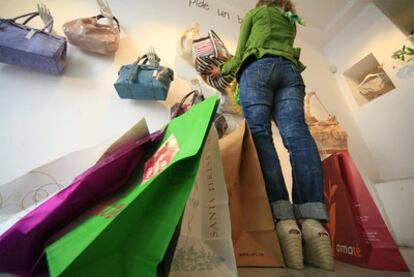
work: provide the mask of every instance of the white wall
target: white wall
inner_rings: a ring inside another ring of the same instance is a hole
[[[414,74],[404,74],[404,70],[414,70],[391,58],[393,52],[408,42],[402,33],[373,4],[369,4],[330,42],[324,50],[329,63],[338,67],[338,72],[336,76],[342,95],[345,100],[358,127],[373,159],[373,163],[365,165],[373,170],[377,169],[380,178],[373,178],[374,183],[381,183],[374,186],[373,196],[377,196],[381,208],[387,222],[391,227],[397,242],[402,245],[409,245],[414,246],[414,225],[411,211],[414,210],[413,194],[414,180],[414,129],[412,121],[414,117],[414,96],[413,92],[414,84]],[[384,63],[384,70],[392,80],[396,89],[362,106],[357,105],[342,73],[370,53],[374,55],[380,63]]]
[[[162,64],[175,69],[176,59],[176,43],[183,30],[191,26],[194,21],[199,21],[204,34],[210,28],[216,30],[230,46],[234,45],[239,33],[238,12],[219,2],[205,1],[210,3],[209,11],[189,5],[189,0],[166,0],[144,1],[125,0],[119,1],[109,0],[113,13],[121,21],[121,40],[119,49],[114,58],[84,52],[69,44],[68,49],[68,64],[62,77],[52,76],[18,67],[0,64],[0,184],[7,182],[34,168],[75,150],[91,146],[110,138],[120,135],[141,118],[146,117],[150,130],[156,130],[167,123],[169,118],[168,107],[189,90],[189,84],[178,77],[179,73],[176,69],[176,80],[172,84],[167,102],[121,100],[113,87],[120,65],[131,63],[151,45],[155,47]],[[48,1],[41,1],[48,6],[55,20],[55,31],[62,35],[62,24],[77,17],[86,17],[98,14],[99,10],[95,0]],[[28,0],[0,1],[0,18],[10,18],[36,10],[36,4],[40,1]],[[217,17],[217,8],[230,12],[231,20]],[[35,24],[40,25],[38,19]]]
[[[370,4],[348,24],[346,28],[329,43],[325,50],[329,63],[338,67],[337,79],[344,96],[358,125],[374,159],[375,165],[380,173],[381,179],[376,181],[384,181],[414,177],[414,130],[412,122],[414,115],[413,105],[414,101],[413,87],[414,83],[414,78],[399,78],[397,69],[393,69],[394,65],[401,66],[391,58],[392,53],[401,47],[406,38],[374,5]],[[345,80],[342,73],[370,53],[374,55],[380,63],[384,63],[384,70],[390,77],[396,89],[362,106],[357,105]]]
[[[414,215],[413,210],[414,180],[413,179],[399,181],[375,184],[378,197],[381,201],[383,210],[386,211],[387,218],[393,232],[394,237],[398,245],[414,247],[414,237],[413,233],[414,229]]]

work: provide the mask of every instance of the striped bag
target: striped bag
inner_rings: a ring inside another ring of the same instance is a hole
[[[217,66],[224,62],[228,61],[232,57],[229,53],[223,42],[212,29],[207,36],[194,41],[193,46],[193,56],[195,60],[195,67],[197,71],[205,82],[212,87],[216,89],[222,93],[226,93],[226,89],[230,87],[231,83],[235,77],[233,73],[225,76],[221,76],[217,78],[212,77],[210,73],[213,67],[213,66]]]
[[[210,73],[213,66],[217,66],[226,61],[228,59],[218,58],[214,56],[208,57],[197,57],[195,65],[197,70],[200,74],[201,78],[209,85],[222,93],[226,94],[229,87],[230,89],[231,84],[235,77],[235,74],[229,74],[224,76],[220,76],[215,79]]]
[[[213,56],[225,58],[229,58],[230,55],[222,40],[219,37],[213,30],[209,30],[208,36],[197,39],[193,41],[193,58],[195,59],[198,57]]]

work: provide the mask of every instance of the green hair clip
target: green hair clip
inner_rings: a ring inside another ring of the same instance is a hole
[[[292,24],[296,22],[301,25],[305,26],[306,24],[305,20],[301,17],[299,15],[295,14],[290,11],[286,11],[284,14],[284,16],[288,18]]]

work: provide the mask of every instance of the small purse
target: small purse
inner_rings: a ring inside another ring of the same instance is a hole
[[[331,115],[322,103],[316,93],[317,92],[310,92],[306,97],[306,102],[305,119],[308,126],[311,134],[314,139],[320,154],[321,158],[326,158],[326,155],[331,154],[342,151],[348,150],[348,145],[347,140],[348,136],[346,131],[341,127],[335,116]],[[328,118],[325,120],[319,120],[312,115],[310,105],[310,99],[314,95],[323,108],[328,114]]]
[[[177,44],[177,52],[178,56],[179,56],[185,60],[190,63],[193,63],[192,53],[193,45],[194,40],[198,38],[199,36],[199,24],[197,23],[196,22],[192,28],[186,30],[181,36]]]
[[[174,74],[173,70],[167,67],[161,66],[158,63],[160,59],[156,56],[157,63],[152,64],[148,64],[148,57],[147,54],[137,59],[135,63],[128,65],[123,65],[118,72],[118,80],[114,85],[120,97],[126,99],[158,100],[165,100],[172,80],[173,80]]]
[[[53,19],[46,24],[41,30],[30,27],[26,25],[31,20],[39,15],[39,12],[33,12],[10,19],[0,19],[0,62],[29,68],[57,75],[60,75],[63,71],[66,59],[66,38],[52,34],[53,24]],[[17,23],[16,21],[23,18],[27,19],[21,24]]]
[[[388,76],[383,72],[378,72],[380,73],[376,73],[368,74],[359,85],[358,88],[360,93],[368,98],[374,98],[377,96],[379,96],[386,85],[390,80]]]
[[[211,76],[211,71],[214,66],[218,66],[222,63],[228,61],[232,57],[229,53],[223,42],[212,29],[207,36],[194,41],[193,46],[193,56],[195,60],[195,67],[200,76],[207,84],[216,89],[222,93],[226,93],[226,89],[230,87],[231,83],[235,77],[234,73],[224,76],[220,76],[216,78]]]
[[[79,18],[68,22],[63,25],[63,30],[70,43],[79,47],[87,51],[105,55],[114,55],[118,48],[120,35],[120,28],[119,21],[113,16],[116,26],[98,23],[99,19],[106,18],[102,15],[98,15],[90,18]]]
[[[180,103],[177,103],[172,106],[170,110],[170,118],[172,119],[177,117],[181,115],[191,108],[192,106],[205,100],[205,98],[203,94],[197,90],[193,90],[187,94],[183,97]],[[191,97],[191,101],[188,101],[190,98]]]

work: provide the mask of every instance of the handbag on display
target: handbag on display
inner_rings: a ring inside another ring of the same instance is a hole
[[[340,261],[371,269],[379,270],[398,271],[410,271],[383,219],[380,212],[375,203],[348,151],[343,152],[334,154],[322,162],[324,174],[324,192],[326,205],[329,212],[329,223],[326,225],[331,237],[334,258]]]
[[[228,124],[226,118],[221,114],[216,114],[214,118],[214,125],[217,131],[219,139],[223,137],[226,132],[228,128]]]
[[[193,27],[190,28],[183,32],[177,44],[177,54],[182,58],[190,63],[193,63],[193,57],[192,53],[193,45],[194,40],[199,38],[199,24],[195,23]]]
[[[161,142],[154,146],[145,153],[146,162],[141,164],[135,171],[134,178],[130,179],[125,189],[114,193],[111,197],[100,202],[84,213],[78,221],[71,224],[66,231],[61,233],[49,241],[45,251],[51,276],[156,276],[159,263],[165,260],[167,252],[173,248],[170,243],[174,238],[175,232],[182,216],[191,192],[195,186],[196,177],[200,169],[201,157],[203,153],[211,124],[212,117],[216,108],[216,99],[212,97],[193,107],[181,116],[174,119],[169,123]],[[225,265],[223,260],[219,258],[218,263]],[[225,237],[227,233],[223,232],[219,234]],[[216,203],[218,210],[220,203]]]
[[[308,126],[311,134],[314,139],[322,159],[327,155],[346,150],[348,149],[348,145],[347,140],[348,136],[346,131],[341,127],[335,116],[331,115],[325,107],[315,92],[311,92],[306,95],[306,102],[305,119]],[[310,97],[315,97],[326,112],[328,114],[328,118],[325,120],[319,120],[312,115],[310,104]]]
[[[358,88],[360,93],[365,96],[372,99],[373,98],[380,95],[382,91],[387,84],[390,80],[388,76],[387,76],[385,72],[380,72],[378,73],[374,73],[366,75],[362,82],[359,84]]]
[[[159,59],[156,55],[156,61],[149,63],[148,54],[147,54],[137,59],[135,63],[128,65],[123,65],[118,73],[118,80],[114,85],[120,97],[126,99],[157,100],[166,100],[171,81],[174,79],[174,73],[172,69],[159,65]]]
[[[35,17],[39,16],[39,12],[33,12],[10,19],[0,19],[0,62],[29,68],[57,75],[60,75],[63,71],[66,59],[66,49],[67,43],[64,37],[52,34],[53,26],[53,18],[41,29],[33,28],[27,25]],[[21,24],[16,22],[19,19],[25,19]]]
[[[214,66],[218,66],[222,63],[228,61],[232,57],[229,53],[223,42],[212,29],[207,36],[193,41],[193,58],[195,61],[195,67],[197,71],[205,82],[212,87],[216,89],[222,93],[226,93],[226,89],[230,87],[232,81],[234,80],[235,76],[233,73],[224,76],[220,76],[216,78],[211,76],[211,71]]]
[[[229,202],[232,231],[232,237],[237,266],[240,267],[283,267],[284,263],[279,243],[277,236],[263,177],[260,164],[252,136],[245,121],[243,121],[239,128],[219,141],[222,160],[229,198]]]
[[[201,102],[205,100],[205,98],[203,94],[197,90],[194,90],[184,96],[180,103],[177,103],[172,106],[170,110],[170,118],[174,118],[181,115],[194,105]]]
[[[89,18],[79,18],[68,22],[63,25],[63,30],[69,42],[85,50],[96,53],[106,55],[114,55],[117,50],[119,45],[120,31],[119,21],[114,16],[113,19],[116,24],[116,26],[109,24],[102,24],[98,23],[99,20],[105,18],[103,15],[99,15]]]

